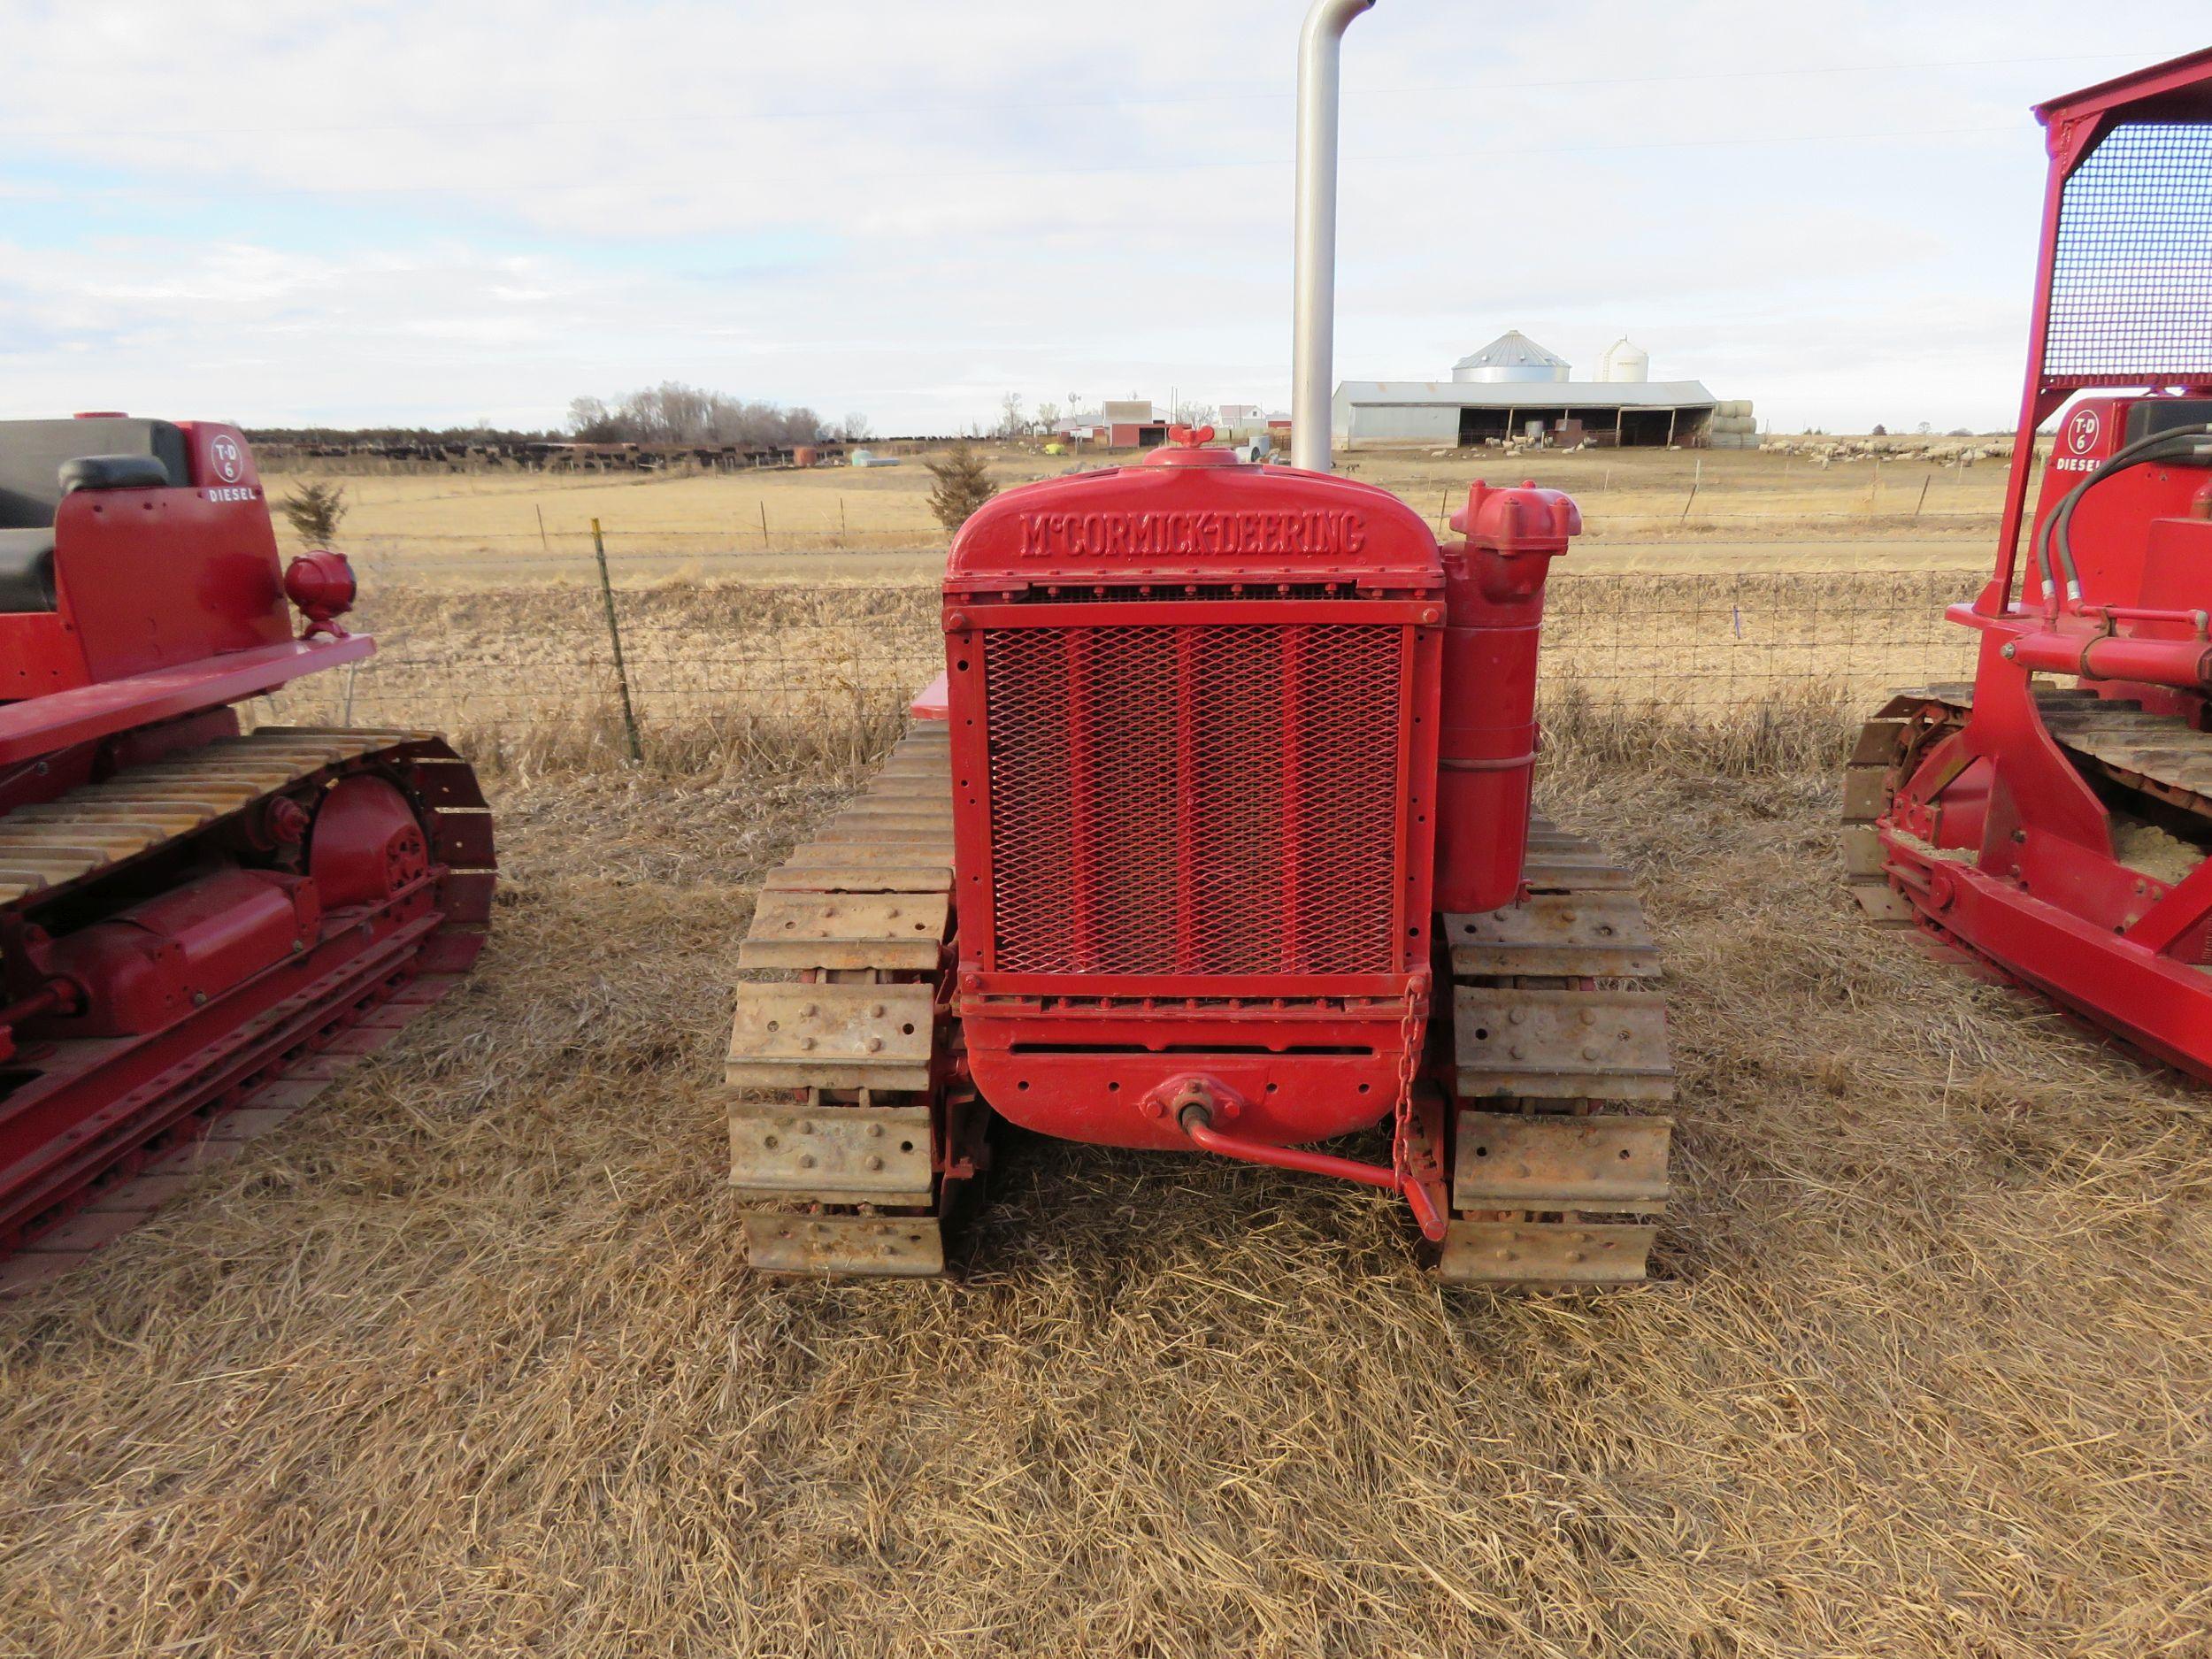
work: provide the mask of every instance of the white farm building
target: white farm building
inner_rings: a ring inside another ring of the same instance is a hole
[[[1571,445],[1755,447],[1755,430],[1749,403],[1722,403],[1699,380],[1650,380],[1648,355],[1624,338],[1608,349],[1599,380],[1576,380],[1568,361],[1513,330],[1455,364],[1448,381],[1345,381],[1335,389],[1332,423],[1336,442],[1417,442],[1463,447],[1516,439]]]

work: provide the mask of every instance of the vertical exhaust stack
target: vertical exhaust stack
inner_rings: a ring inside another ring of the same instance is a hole
[[[1301,31],[1298,74],[1294,316],[1292,463],[1300,468],[1324,472],[1332,470],[1333,375],[1340,43],[1351,22],[1375,4],[1375,0],[1314,0]]]

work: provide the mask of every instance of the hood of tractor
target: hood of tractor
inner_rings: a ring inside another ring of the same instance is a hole
[[[1391,493],[1356,480],[1279,465],[1240,463],[1228,449],[1170,446],[1133,465],[1037,482],[995,495],[966,522],[951,549],[945,585],[947,595],[1027,589],[1039,583],[1217,584],[1257,580],[1293,583],[1348,583],[1357,589],[1424,590],[1441,581],[1437,541],[1417,514]]]

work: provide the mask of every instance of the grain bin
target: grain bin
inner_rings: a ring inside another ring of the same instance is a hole
[[[1644,383],[1649,380],[1649,356],[1646,351],[1624,336],[1607,349],[1601,361],[1600,378],[1601,381],[1621,383]]]
[[[1505,334],[1453,365],[1453,380],[1459,383],[1563,382],[1570,379],[1570,364],[1516,330]]]

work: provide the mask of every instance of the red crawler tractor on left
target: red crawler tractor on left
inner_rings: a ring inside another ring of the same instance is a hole
[[[121,1226],[161,1184],[144,1180],[209,1135],[234,1138],[244,1106],[256,1125],[304,1102],[347,1056],[375,1047],[470,965],[480,948],[494,884],[491,822],[472,771],[439,737],[419,732],[265,726],[244,734],[236,706],[304,675],[361,661],[375,644],[339,624],[355,593],[343,557],[315,551],[282,568],[258,472],[242,434],[225,425],[96,416],[0,423],[0,1286],[36,1278]]]

